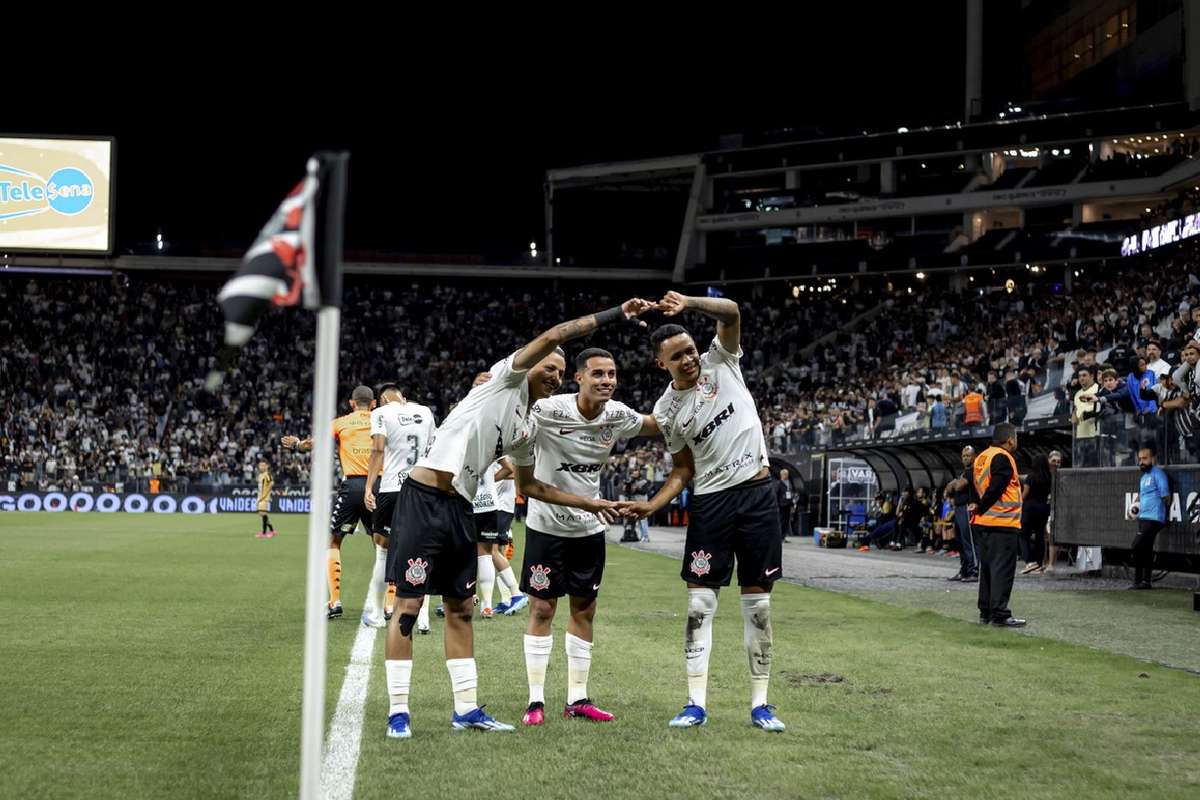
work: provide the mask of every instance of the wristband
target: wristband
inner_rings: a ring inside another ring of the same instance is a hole
[[[625,314],[621,306],[617,306],[595,314],[594,316],[598,327],[603,326],[615,321],[625,318]]]

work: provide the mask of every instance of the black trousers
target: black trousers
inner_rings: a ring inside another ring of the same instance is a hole
[[[1042,564],[1045,547],[1045,539],[1046,527],[1051,511],[1050,505],[1041,503],[1027,502],[1023,504],[1021,521],[1022,551],[1022,561]]]
[[[1012,616],[1009,604],[1014,580],[1017,556],[1020,546],[1020,535],[1017,529],[973,525],[972,529],[975,539],[979,564],[979,583],[978,606],[980,618],[992,621],[1002,621]]]
[[[791,505],[780,505],[778,507],[782,534],[784,538],[795,535],[792,530],[793,516],[793,510]]]
[[[1138,520],[1138,532],[1133,541],[1132,547],[1135,570],[1135,582],[1150,584],[1153,566],[1155,541],[1158,534],[1164,527],[1164,523],[1152,520]]]

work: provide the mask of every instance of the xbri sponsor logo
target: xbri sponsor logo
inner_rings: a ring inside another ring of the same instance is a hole
[[[573,464],[565,462],[560,462],[560,467],[555,471],[569,472],[579,474],[589,474],[598,472],[602,469],[602,465],[598,464]]]
[[[735,413],[734,403],[730,403],[730,405],[721,411],[705,425],[703,429],[693,439],[694,445],[699,445],[712,435],[713,432]]]

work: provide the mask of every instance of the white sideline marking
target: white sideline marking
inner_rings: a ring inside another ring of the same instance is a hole
[[[340,695],[327,736],[321,772],[321,781],[325,800],[351,800],[353,794],[363,726],[365,704],[371,670],[373,647],[378,629],[366,626],[358,621],[360,628],[355,638]]]

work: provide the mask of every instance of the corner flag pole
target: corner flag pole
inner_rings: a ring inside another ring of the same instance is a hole
[[[306,590],[302,718],[299,797],[303,800],[319,800],[323,795],[320,775],[325,722],[324,693],[326,674],[327,621],[325,617],[325,557],[328,544],[333,472],[333,440],[329,427],[335,415],[339,349],[343,222],[347,180],[348,154],[320,154],[327,165],[328,191],[324,193],[328,206],[316,224],[324,229],[311,232],[322,245],[314,255],[325,262],[319,276],[321,287],[321,306],[317,312],[316,351],[313,392],[311,486],[311,505],[309,517]]]

